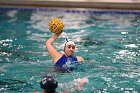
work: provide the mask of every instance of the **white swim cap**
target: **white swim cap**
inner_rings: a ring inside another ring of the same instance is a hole
[[[65,46],[66,46],[70,44],[75,46],[75,44],[72,40],[68,40],[66,37],[65,42]]]
[[[68,40],[66,37],[64,45],[64,51],[66,46],[71,44],[72,45],[76,46],[76,45],[72,40]]]

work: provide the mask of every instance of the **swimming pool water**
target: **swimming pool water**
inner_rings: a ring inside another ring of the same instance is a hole
[[[27,93],[25,92],[43,91],[39,86],[39,82],[44,74],[51,74],[58,80],[59,84],[58,91],[70,89],[75,93],[79,93],[79,91],[73,90],[72,86],[74,82],[74,79],[86,77],[89,79],[89,83],[84,86],[84,90],[81,90],[80,93],[103,93],[101,92],[110,93],[140,93],[140,12],[115,11],[99,10],[72,9],[56,9],[46,8],[42,9],[34,8],[25,9],[21,8],[0,8],[0,92],[7,92],[11,93],[20,92]],[[47,25],[50,19],[56,17],[58,17],[62,19],[65,25],[63,33],[55,43],[54,45],[58,51],[63,52],[63,47],[64,39],[67,37],[74,40],[76,43],[76,51],[75,55],[81,56],[86,60],[81,64],[79,65],[77,69],[70,73],[58,73],[52,71],[53,63],[45,47],[45,42],[52,34],[48,29]]]

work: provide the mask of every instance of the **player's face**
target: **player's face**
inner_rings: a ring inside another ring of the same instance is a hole
[[[65,47],[65,52],[67,56],[71,56],[74,55],[75,50],[75,46],[72,44],[70,44]]]

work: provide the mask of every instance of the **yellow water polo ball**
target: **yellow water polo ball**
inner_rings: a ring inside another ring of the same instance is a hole
[[[62,21],[58,18],[53,18],[55,19],[51,19],[48,25],[50,31],[56,34],[58,34],[62,32],[63,30],[64,25]]]

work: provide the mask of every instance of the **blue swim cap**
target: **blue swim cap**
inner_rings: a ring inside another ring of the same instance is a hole
[[[40,87],[46,91],[50,91],[55,90],[58,86],[58,84],[56,80],[53,80],[55,79],[51,76],[44,76],[40,83]]]

